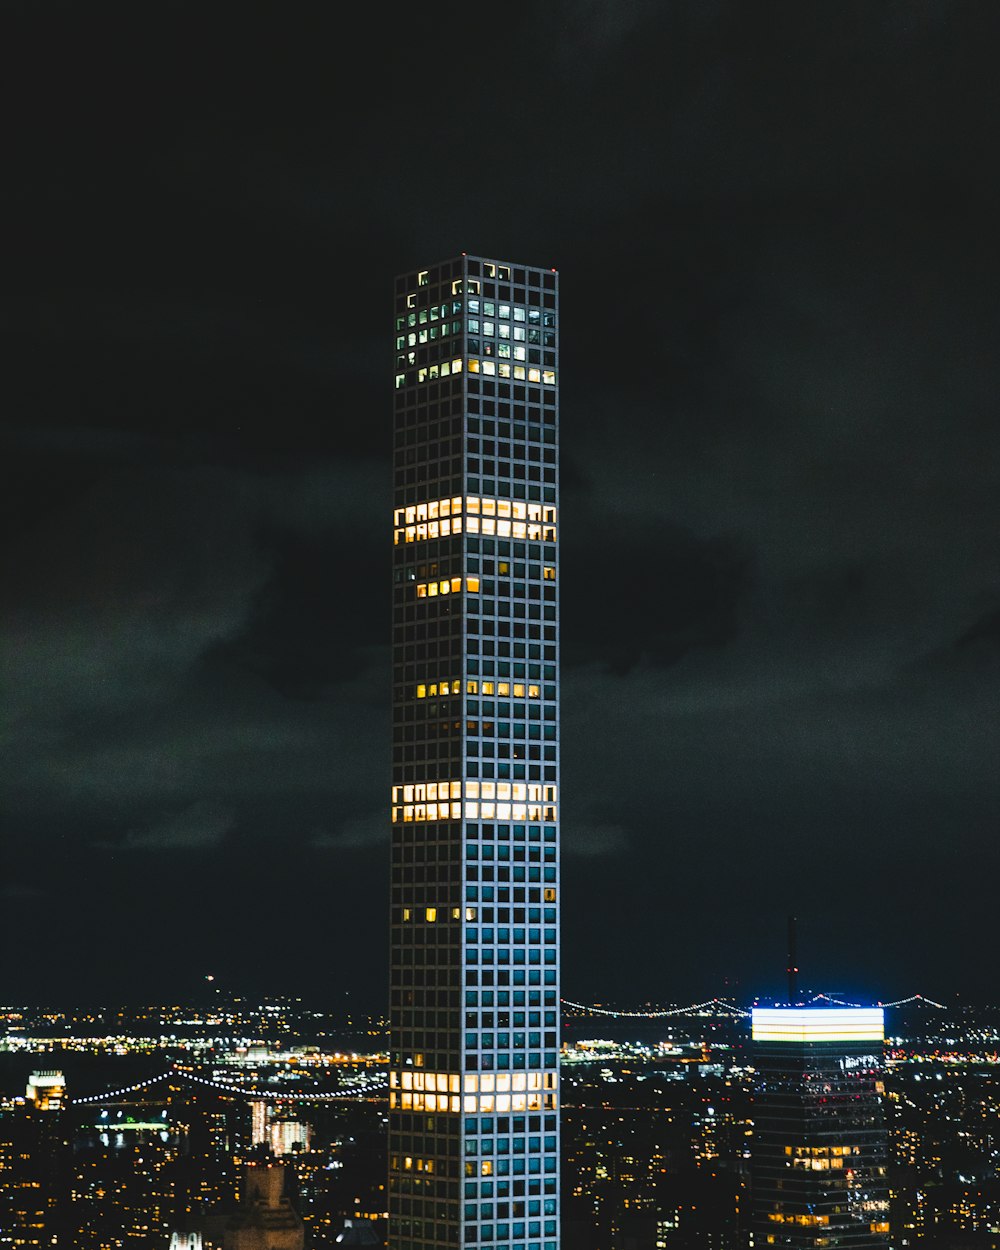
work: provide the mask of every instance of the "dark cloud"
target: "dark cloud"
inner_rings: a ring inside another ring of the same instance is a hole
[[[473,47],[495,46],[495,18],[450,5],[384,30],[374,9],[348,45],[325,9],[274,15],[54,5],[20,11],[10,87],[27,116],[11,137],[4,208],[11,251],[0,315],[6,342],[3,480],[5,889],[17,991],[18,950],[65,950],[67,985],[178,984],[207,961],[238,978],[233,942],[252,911],[311,950],[350,942],[334,978],[381,1005],[388,767],[389,305],[393,272],[467,248],[560,266],[563,334],[563,567],[566,984],[571,996],[701,994],[735,978],[756,989],[779,962],[784,913],[795,905],[816,977],[903,992],[951,984],[953,951],[993,941],[984,884],[996,866],[997,465],[997,175],[993,166],[997,13],[989,6],[906,3],[753,7],[730,0],[686,6],[592,2],[525,5],[506,14],[502,61],[459,86],[442,73],[449,29]],[[96,922],[96,898],[182,898],[203,920],[196,932],[153,934],[140,964]],[[258,952],[260,981],[309,984],[313,968],[292,969]],[[50,908],[33,906],[42,855]]]
[[[234,826],[234,813],[223,805],[203,800],[182,811],[171,814],[144,828],[129,831],[119,849],[135,851],[195,851],[218,847]]]

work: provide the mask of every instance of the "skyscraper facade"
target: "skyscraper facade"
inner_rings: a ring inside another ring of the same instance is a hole
[[[558,415],[558,285],[555,271],[464,255],[397,278],[395,293],[395,396],[393,566],[393,677],[389,1212],[391,1250],[437,1250],[473,1245],[482,1250],[559,1250],[559,1163],[558,1072],[559,1004]]]
[[[751,1166],[752,1208],[750,1246],[808,1250],[830,1247],[882,1250],[888,1246],[887,1138],[881,1108],[884,1024],[882,1008],[823,1008],[796,1006],[752,1009],[753,1064],[756,1068]]]

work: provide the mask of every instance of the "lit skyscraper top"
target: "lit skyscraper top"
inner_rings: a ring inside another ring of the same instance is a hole
[[[753,1063],[756,1070],[754,1124],[751,1172],[753,1207],[750,1241],[752,1247],[774,1246],[794,1250],[817,1250],[821,1247],[881,1248],[888,1246],[887,1144],[881,1110],[884,1022],[882,1008],[828,1008],[784,1006],[752,1010]]]
[[[512,1250],[558,1250],[558,1012],[559,1008],[558,849],[558,298],[555,272],[465,255],[399,278],[396,285],[393,618],[392,878],[391,901],[390,1244],[393,1250],[506,1247]]]

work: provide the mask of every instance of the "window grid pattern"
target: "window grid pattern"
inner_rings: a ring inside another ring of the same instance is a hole
[[[397,280],[393,539],[393,799],[390,1020],[391,1076],[389,1205],[391,1250],[428,1250],[472,1246],[485,1250],[558,1250],[559,1116],[558,550],[555,523],[558,504],[558,293],[555,273],[465,256]]]
[[[888,1245],[887,1145],[879,1089],[882,1073],[881,1042],[802,1042],[758,1041],[753,1048],[757,1076],[752,1153],[753,1203],[751,1246],[811,1250],[832,1246],[870,1250],[884,1250]]]

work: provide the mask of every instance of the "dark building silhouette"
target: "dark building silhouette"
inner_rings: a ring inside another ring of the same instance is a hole
[[[304,1250],[304,1224],[285,1193],[285,1169],[280,1165],[268,1163],[251,1163],[244,1169],[240,1209],[227,1220],[223,1235],[223,1250]]]

